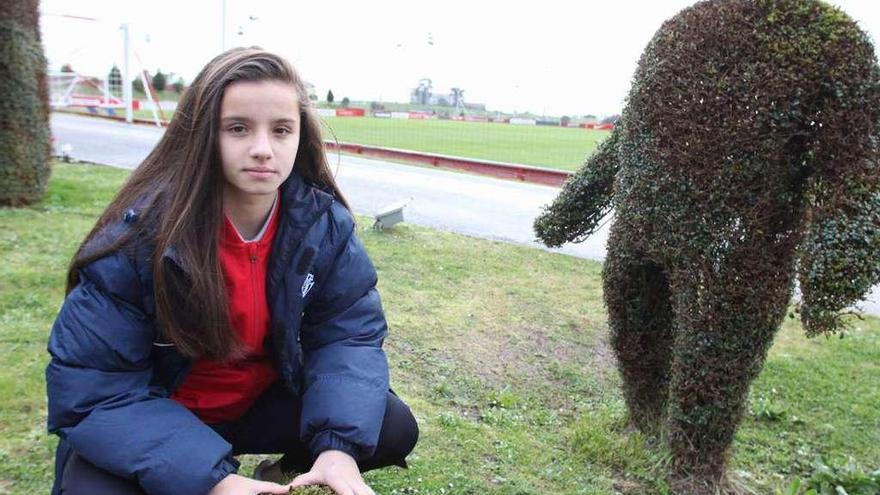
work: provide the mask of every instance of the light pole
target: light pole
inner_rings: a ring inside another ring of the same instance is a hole
[[[124,53],[123,62],[123,97],[125,105],[125,119],[127,123],[133,123],[132,92],[132,82],[130,78],[130,46],[129,23],[124,23],[119,27],[123,32]]]

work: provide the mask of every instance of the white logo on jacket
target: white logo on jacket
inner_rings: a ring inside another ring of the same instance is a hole
[[[305,297],[314,285],[314,277],[312,273],[308,273],[305,279],[301,289],[302,297],[305,298]]]

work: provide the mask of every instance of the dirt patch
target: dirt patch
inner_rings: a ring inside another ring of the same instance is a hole
[[[613,371],[617,369],[617,360],[609,341],[609,335],[606,331],[598,335],[593,346],[593,362],[597,369],[605,371]]]
[[[552,333],[545,328],[533,326],[515,326],[502,329],[484,329],[478,334],[463,334],[452,336],[444,353],[461,367],[468,371],[488,388],[501,388],[505,386],[557,386],[564,385],[569,382],[560,376],[559,369],[575,370],[603,382],[615,373],[616,361],[607,340],[607,334],[604,330],[579,328],[556,329]]]
[[[613,488],[622,495],[648,495],[651,490],[646,486],[638,481],[626,479],[621,479],[613,481]]]

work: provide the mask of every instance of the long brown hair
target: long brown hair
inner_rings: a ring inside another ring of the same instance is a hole
[[[217,245],[223,218],[222,205],[223,178],[217,141],[221,103],[225,88],[233,82],[271,80],[291,84],[296,88],[300,117],[300,142],[292,171],[308,181],[335,194],[337,200],[349,207],[337,186],[325,155],[318,119],[310,104],[304,82],[289,63],[280,56],[253,47],[232,49],[211,60],[196,77],[181,99],[170,125],[155,148],[131,175],[80,246],[69,267],[67,285],[69,293],[78,282],[78,271],[93,261],[132,244],[136,238],[154,243],[154,250],[151,256],[156,319],[163,338],[174,344],[184,356],[229,359],[239,355],[243,349],[230,324],[226,289],[219,261]],[[136,204],[141,212],[133,227],[112,242],[96,249],[87,248],[96,236],[109,225],[120,221],[124,212]],[[172,247],[186,274],[180,274],[165,262],[163,254]]]

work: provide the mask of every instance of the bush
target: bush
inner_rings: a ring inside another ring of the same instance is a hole
[[[15,2],[0,2],[0,92],[3,96],[0,106],[0,189],[0,205],[22,205],[38,201],[45,193],[51,171],[49,162],[51,154],[48,95],[46,83],[46,63],[39,37],[37,0],[24,0]]]
[[[346,108],[349,106],[350,102],[349,98],[348,97],[344,97],[341,101],[341,106]]]
[[[673,454],[672,489],[685,493],[711,492],[723,478],[727,450],[743,415],[750,384],[760,371],[774,335],[786,313],[796,275],[802,283],[801,321],[809,335],[841,331],[846,308],[861,299],[880,278],[880,71],[870,41],[853,20],[830,5],[814,0],[712,0],[698,3],[665,22],[648,45],[639,62],[625,108],[612,136],[567,183],[556,200],[534,223],[538,236],[550,246],[587,237],[613,205],[615,213],[603,275],[611,336],[632,421],[645,431],[663,431]]]

